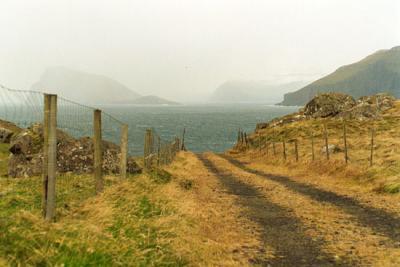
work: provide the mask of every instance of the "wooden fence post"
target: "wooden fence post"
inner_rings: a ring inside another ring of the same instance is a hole
[[[169,143],[167,147],[167,156],[168,154],[167,159],[168,157],[167,163],[170,164],[171,162],[171,144]]]
[[[273,155],[276,156],[276,150],[275,141],[272,141],[273,151]]]
[[[176,153],[178,153],[180,149],[180,138],[178,137],[176,137]]]
[[[240,128],[238,129],[237,142],[237,146],[239,146],[241,142],[241,135]]]
[[[144,165],[144,170],[147,171],[150,169],[149,159],[151,152],[151,146],[150,142],[151,136],[151,129],[146,129],[144,141],[144,155],[143,159]]]
[[[324,124],[324,129],[325,141],[326,155],[328,161],[329,159],[329,150],[328,137],[327,126],[325,122]]]
[[[348,164],[348,155],[347,138],[346,121],[343,121],[343,134],[344,148],[345,164]]]
[[[56,159],[57,151],[57,95],[50,95],[50,111],[48,119],[49,119],[48,138],[48,164],[47,173],[48,177],[47,188],[46,218],[46,220],[52,221],[55,217],[56,199],[56,177],[57,157]]]
[[[185,142],[185,140],[186,128],[184,128],[182,136],[182,140],[181,149],[182,151],[186,151]]]
[[[297,140],[298,139],[294,140],[295,151],[295,155],[296,161],[297,163],[299,159],[298,150],[298,144]]]
[[[160,136],[158,136],[157,141],[158,141],[157,144],[157,165],[159,168],[160,164],[161,148],[161,140]]]
[[[46,217],[47,201],[48,179],[48,153],[49,145],[48,140],[49,128],[50,106],[50,95],[46,94],[44,94],[44,111],[43,132],[44,139],[43,148],[43,157],[42,176],[43,174],[42,181],[43,182],[42,189],[42,214],[45,219]]]
[[[283,148],[283,157],[286,162],[286,145],[285,140],[284,138],[282,142]]]
[[[128,125],[124,124],[121,128],[121,143],[120,147],[121,151],[121,156],[120,161],[121,159],[120,168],[120,178],[122,179],[126,179],[127,175],[127,164],[128,144]]]
[[[97,194],[103,191],[104,185],[102,174],[102,135],[101,110],[96,109],[95,111],[94,109],[94,119],[93,123],[94,127],[94,134],[93,138],[94,150],[94,174],[95,184],[96,194]]]
[[[312,161],[316,160],[315,159],[314,143],[314,134],[312,131],[311,136],[311,142],[312,156]]]
[[[374,137],[375,133],[374,133],[375,131],[373,127],[371,129],[371,140],[370,155],[370,167],[374,166],[373,165],[373,161],[374,147]]]

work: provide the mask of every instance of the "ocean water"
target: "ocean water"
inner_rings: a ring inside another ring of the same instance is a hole
[[[266,122],[274,118],[296,111],[298,107],[286,107],[258,104],[237,104],[233,105],[192,105],[170,106],[134,106],[130,105],[106,106],[97,107],[103,110],[102,123],[102,131],[103,139],[119,144],[121,124],[118,120],[129,125],[129,154],[138,156],[143,154],[144,133],[147,128],[153,128],[164,141],[170,141],[176,136],[181,137],[184,128],[186,128],[185,143],[187,149],[196,152],[212,151],[221,152],[231,148],[236,142],[238,129],[240,128],[247,132],[253,132],[258,122]],[[57,115],[57,127],[74,137],[93,136],[93,109],[59,101]],[[15,123],[19,126],[25,128],[35,123],[43,121],[43,107],[39,105],[30,106],[12,105],[4,106],[0,107],[0,119],[6,120]]]
[[[274,118],[297,111],[298,107],[286,107],[257,104],[237,104],[233,105],[193,105],[171,106],[106,106],[102,107],[105,111],[129,125],[129,152],[133,155],[140,155],[143,153],[144,133],[147,128],[152,128],[160,135],[163,140],[171,140],[176,136],[181,137],[184,128],[186,128],[185,143],[187,149],[196,152],[212,151],[217,152],[221,152],[230,148],[234,145],[237,138],[238,129],[240,128],[247,132],[254,131],[257,123],[262,122],[266,122]],[[110,141],[118,142],[118,125],[107,125],[107,121],[105,120],[102,127],[110,129],[103,134],[105,139],[110,139]]]

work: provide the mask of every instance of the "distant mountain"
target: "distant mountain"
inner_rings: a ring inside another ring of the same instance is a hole
[[[381,50],[367,57],[360,61],[350,65],[342,66],[334,72],[314,82],[295,92],[286,94],[281,105],[303,105],[313,98],[316,94],[326,92],[332,92],[332,91],[345,93],[351,95],[356,98],[363,96],[384,92],[388,93],[398,98],[400,97],[400,46],[387,50]]]
[[[132,101],[130,101],[130,104],[147,105],[180,105],[179,103],[172,101],[167,100],[156,96],[150,95],[148,96],[143,96],[136,99]]]
[[[257,103],[257,102],[273,104],[283,100],[283,95],[288,92],[296,90],[302,87],[308,83],[302,81],[280,84],[274,84],[270,82],[264,81],[227,81],[216,89],[212,95],[210,99],[211,102],[232,103]]]
[[[40,80],[32,86],[32,90],[42,91],[50,93],[55,93],[65,98],[82,103],[97,104],[107,104],[128,103],[135,100],[141,96],[122,84],[112,79],[105,76],[92,74],[78,71],[62,67],[53,67],[47,69],[40,78]]]

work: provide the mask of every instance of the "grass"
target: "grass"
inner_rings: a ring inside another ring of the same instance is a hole
[[[278,165],[302,169],[317,174],[326,174],[336,177],[346,177],[362,183],[374,184],[375,188],[387,188],[379,191],[392,193],[398,192],[397,188],[400,183],[400,147],[400,101],[397,101],[395,107],[383,113],[382,119],[361,121],[357,120],[351,120],[346,122],[349,161],[346,166],[344,159],[343,130],[343,121],[336,119],[313,119],[291,123],[273,128],[263,129],[250,136],[250,149],[243,151],[231,151],[234,153],[264,160],[268,164]],[[328,127],[328,142],[339,147],[341,151],[329,154],[331,159],[327,162],[324,147],[324,134],[323,127],[324,123]],[[371,140],[371,128],[375,128],[375,134],[373,158],[373,167],[370,166]],[[293,140],[298,140],[299,156],[299,162],[295,162],[295,153]],[[286,147],[287,161],[283,160],[282,140],[286,140]],[[314,145],[315,161],[312,160],[311,136],[314,136]],[[276,155],[273,156],[271,141],[276,143]],[[268,156],[265,141],[269,142],[268,151]],[[260,137],[262,146],[261,151],[259,149]]]
[[[394,183],[390,184],[386,184],[383,188],[383,191],[389,193],[399,193],[400,191],[400,183]]]
[[[7,167],[8,161],[7,161],[9,153],[9,144],[6,144],[0,143],[0,176],[6,176],[7,174]]]
[[[149,174],[152,179],[155,183],[161,184],[165,184],[170,182],[172,179],[172,174],[167,171],[161,168],[157,168],[155,169],[150,171]]]
[[[174,229],[176,215],[173,208],[165,198],[156,198],[156,191],[162,184],[155,182],[153,176],[140,175],[131,177],[126,181],[117,183],[118,178],[106,176],[106,188],[103,194],[95,196],[92,175],[76,175],[68,174],[57,177],[57,217],[55,223],[49,223],[42,219],[41,210],[41,178],[37,177],[17,179],[4,177],[0,177],[0,265],[23,266],[181,266],[186,265],[186,261],[174,251],[170,244],[171,240],[176,237]],[[171,175],[164,172],[159,171],[157,177],[164,182],[171,179]],[[0,146],[0,159],[4,159],[7,152],[6,146]],[[171,223],[159,223],[171,220]]]

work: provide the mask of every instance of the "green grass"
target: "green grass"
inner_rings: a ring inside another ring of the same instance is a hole
[[[384,192],[392,194],[399,193],[400,193],[400,183],[392,183],[384,185],[383,190]]]
[[[10,153],[9,150],[9,144],[0,143],[0,177],[5,176],[6,176],[8,172],[7,169],[8,162],[7,160]]]
[[[3,261],[12,266],[27,265],[44,266],[182,266],[187,263],[175,254],[170,244],[170,239],[176,237],[169,224],[163,225],[157,222],[175,214],[166,201],[154,199],[154,190],[161,186],[148,177],[143,175],[139,177],[130,177],[128,181],[108,186],[103,194],[99,196],[94,195],[92,176],[65,175],[58,178],[57,187],[57,223],[48,223],[41,218],[41,178],[37,177],[20,179],[0,178],[0,266]]]
[[[168,172],[166,170],[159,168],[157,168],[153,170],[149,173],[153,181],[159,184],[164,184],[169,183],[172,179],[172,175]]]

